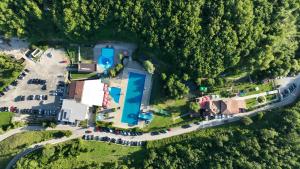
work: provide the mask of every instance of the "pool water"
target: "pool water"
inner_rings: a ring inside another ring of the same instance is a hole
[[[146,75],[142,74],[134,73],[130,72],[129,75],[127,89],[125,98],[124,103],[123,109],[121,122],[123,123],[127,123],[130,125],[134,125],[138,124],[138,117],[140,110],[141,103],[143,95],[145,80]]]
[[[118,103],[119,103],[120,96],[121,92],[121,89],[116,87],[110,87],[109,89],[109,93],[112,97],[115,102]]]
[[[114,62],[114,49],[112,48],[102,48],[101,51],[101,55],[98,59],[98,65],[106,70],[113,66]]]

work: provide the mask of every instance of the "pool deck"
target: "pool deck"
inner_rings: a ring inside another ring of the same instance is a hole
[[[101,55],[101,50],[102,48],[106,48],[108,46],[112,46],[114,50],[114,65],[121,63],[121,62],[118,56],[119,54],[126,50],[127,51],[129,56],[132,56],[133,51],[135,51],[137,47],[136,46],[136,45],[130,43],[116,42],[105,42],[103,43],[97,44],[93,49],[94,56],[94,60],[97,64],[98,60],[98,59]],[[98,72],[101,73],[104,71],[104,70],[105,69],[98,65],[97,68]]]
[[[119,102],[120,107],[121,107],[116,113],[114,116],[114,122],[113,126],[123,128],[143,127],[145,125],[144,122],[138,122],[138,125],[132,126],[128,126],[127,122],[126,124],[121,122],[123,109],[127,89],[128,81],[128,77],[130,72],[142,74],[146,75],[144,88],[141,106],[141,111],[149,109],[148,108],[148,107],[150,100],[152,81],[152,75],[145,71],[144,70],[142,66],[138,63],[134,61],[130,61],[127,66],[123,71],[121,75],[121,83],[118,87],[122,88],[121,89],[121,94]],[[112,81],[111,86],[115,88],[117,84]]]

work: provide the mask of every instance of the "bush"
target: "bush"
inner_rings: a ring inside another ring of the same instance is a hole
[[[147,60],[145,61],[144,61],[143,65],[145,69],[148,73],[153,74],[155,70],[155,68],[151,61]]]
[[[111,77],[115,77],[116,75],[116,73],[115,68],[114,70],[113,68],[109,70],[109,76]]]
[[[246,116],[247,117],[243,117],[241,121],[243,124],[247,126],[253,123],[252,119],[250,117]]]
[[[261,96],[257,98],[257,100],[259,103],[263,103],[266,102],[266,98],[263,96]]]
[[[189,106],[189,110],[193,112],[198,112],[200,110],[200,106],[199,103],[195,102],[190,102],[188,108]]]
[[[262,112],[258,112],[257,117],[258,120],[262,120],[264,115],[264,113]]]

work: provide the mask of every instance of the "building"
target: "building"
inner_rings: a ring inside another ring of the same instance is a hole
[[[246,108],[246,105],[244,100],[227,99],[225,100],[213,100],[206,102],[204,109],[205,109],[205,112],[213,115],[214,114],[219,114],[230,115],[244,112]]]
[[[96,72],[97,70],[97,64],[93,64],[79,63],[78,66],[78,72],[83,73],[89,73]]]
[[[58,121],[62,122],[66,122],[77,125],[79,122],[88,118],[89,108],[89,107],[96,106],[102,106],[103,99],[104,95],[104,85],[99,78],[95,80],[77,81],[72,82],[69,86],[68,89],[68,98],[63,100],[63,102],[61,110],[59,113],[58,117]]]
[[[64,99],[63,102],[61,110],[58,115],[58,121],[63,122],[69,123],[71,124],[78,125],[80,121],[82,121],[88,119],[88,115],[89,107],[86,105],[79,103],[75,100],[68,99]]]

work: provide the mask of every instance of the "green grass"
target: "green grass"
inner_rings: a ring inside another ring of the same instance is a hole
[[[146,127],[142,129],[145,131],[156,130],[158,129],[167,128],[171,126],[173,126],[186,120],[190,120],[189,117],[180,118],[176,120],[173,120],[173,118],[181,115],[187,112],[187,106],[186,108],[187,100],[185,99],[179,99],[177,100],[168,100],[162,103],[157,104],[152,106],[154,109],[159,110],[161,109],[169,113],[169,115],[165,115],[154,113],[154,117],[153,121]]]
[[[212,93],[218,94],[222,96],[222,91],[229,91],[227,90],[233,91],[230,93],[237,93],[240,91],[244,91],[246,92],[244,96],[246,96],[260,93],[268,91],[272,91],[273,90],[273,86],[272,82],[260,84],[256,83],[248,83],[244,82],[239,84],[232,83],[232,85],[219,87],[214,88]],[[260,89],[256,91],[255,88],[257,87]]]
[[[258,104],[257,100],[255,99],[257,98],[250,98],[252,99],[247,99],[246,101],[246,105],[247,109],[251,108]]]
[[[19,133],[9,137],[6,139],[0,142],[0,166],[6,166],[9,161],[18,153],[22,151],[27,147],[33,144],[52,139],[53,138],[61,137],[67,134],[67,131],[29,131],[31,132],[27,132]]]
[[[267,102],[270,101],[271,101],[277,98],[276,94],[273,94],[265,96]]]
[[[71,72],[71,76],[72,80],[81,79],[86,79],[96,77],[97,73],[92,72],[94,73],[77,73]]]
[[[140,147],[129,147],[113,144],[100,142],[94,141],[83,141],[83,146],[89,149],[95,150],[88,153],[83,153],[78,156],[77,159],[83,161],[91,160],[96,161],[99,163],[112,162],[118,161],[122,160],[122,156],[123,157],[130,154],[135,153],[142,150],[142,148]],[[140,159],[143,159],[142,152],[139,152],[136,157]]]
[[[76,140],[72,140],[67,142],[56,145],[51,145],[47,148],[49,152],[53,152],[52,155],[48,155],[41,158],[41,155],[44,154],[43,150],[37,151],[28,155],[20,160],[17,165],[23,169],[30,168],[30,163],[34,163],[39,164],[39,168],[72,168],[76,167],[83,168],[90,168],[87,166],[92,166],[92,168],[102,168],[97,166],[105,164],[114,164],[115,162],[124,163],[129,159],[134,159],[134,166],[141,166],[144,158],[144,148],[140,147],[133,147],[123,146],[115,144],[92,141]],[[75,154],[71,154],[70,152],[76,152]],[[75,148],[73,148],[77,146],[81,149]],[[46,160],[42,160],[42,158],[46,158]],[[49,163],[45,162],[43,161],[49,161]]]
[[[11,125],[11,121],[13,114],[12,112],[0,112],[0,126],[2,129],[9,125],[10,123]]]

